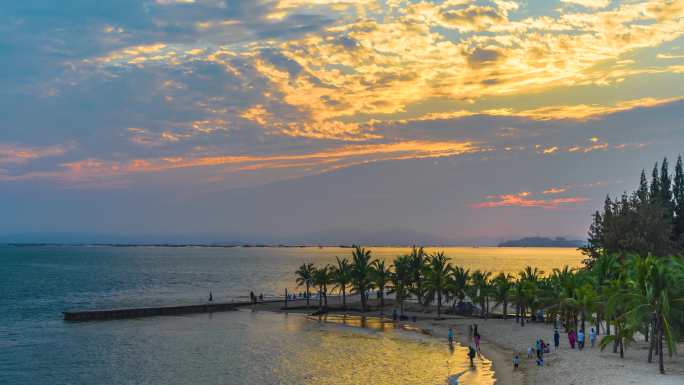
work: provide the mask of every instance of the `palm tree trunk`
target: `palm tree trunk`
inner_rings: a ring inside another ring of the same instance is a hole
[[[595,329],[596,327],[596,335],[600,335],[601,316],[600,312],[597,311],[596,316]]]
[[[621,332],[618,326],[617,321],[614,322],[616,322],[615,327],[615,337],[616,335],[615,341],[613,345],[613,353],[617,353],[619,342],[622,338],[621,336]]]
[[[623,340],[621,337],[619,343],[620,354],[620,358],[623,359],[624,359],[624,345]]]
[[[441,307],[442,295],[441,291],[438,291],[437,296],[437,301],[438,299],[437,306],[438,319],[441,318]]]
[[[663,345],[663,325],[660,314],[656,317],[658,318],[657,325],[658,325],[657,330],[657,339],[659,359],[659,370],[661,374],[665,374],[664,362]]]
[[[307,307],[309,307],[310,303],[310,288],[308,282],[306,285],[306,299]]]
[[[322,310],[322,302],[323,298],[322,291],[322,287],[319,287],[319,310]]]
[[[381,315],[384,314],[384,287],[382,288],[380,288],[380,293],[381,311]]]
[[[648,359],[648,363],[652,363],[653,354],[656,348],[656,322],[652,319],[649,324],[649,328],[651,332],[651,337],[649,349]]]
[[[521,308],[521,319],[520,317],[521,323],[521,327],[524,327],[525,325],[525,314],[526,310],[524,305],[522,305]]]
[[[605,331],[606,329],[606,335],[609,336],[611,335],[610,320],[611,319],[607,319],[606,322]]]
[[[346,289],[345,285],[342,286],[343,303],[343,307],[346,311]]]
[[[506,320],[508,315],[507,312],[507,304],[508,306],[507,300],[504,300],[503,303],[503,316],[504,320]]]
[[[360,290],[361,297],[362,311],[363,312],[367,311],[366,310],[366,297],[365,288],[362,288],[362,290]]]
[[[585,331],[585,312],[586,311],[582,310],[581,317],[581,329],[584,334]]]

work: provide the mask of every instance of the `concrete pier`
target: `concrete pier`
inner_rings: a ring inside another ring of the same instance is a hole
[[[231,302],[227,303],[210,303],[194,305],[167,306],[159,307],[124,308],[120,309],[89,310],[81,311],[67,311],[63,312],[65,321],[85,321],[108,320],[160,316],[172,316],[197,313],[208,313],[215,312],[232,311],[242,306],[247,306],[253,304],[250,302]],[[284,302],[284,300],[270,300],[266,301],[261,301],[258,303],[265,303]]]

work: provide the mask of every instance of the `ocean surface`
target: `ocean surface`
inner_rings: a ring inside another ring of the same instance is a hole
[[[362,323],[358,318],[331,317],[323,321],[300,315],[247,311],[87,323],[65,323],[60,312],[67,310],[205,302],[211,289],[215,301],[242,300],[252,291],[266,296],[283,295],[285,288],[297,292],[293,272],[302,262],[334,263],[335,256],[349,256],[352,250],[344,248],[253,248],[56,246],[0,247],[0,384],[72,384],[77,385],[174,384],[445,384],[447,376],[463,372],[461,384],[492,384],[492,373],[486,361],[475,371],[467,370],[465,349],[458,346],[452,351],[444,344],[411,331],[399,329],[371,320]],[[516,273],[528,264],[547,272],[564,265],[579,266],[582,256],[574,249],[536,248],[440,248],[456,263],[467,268]],[[372,248],[374,257],[388,259],[409,252],[406,248]]]

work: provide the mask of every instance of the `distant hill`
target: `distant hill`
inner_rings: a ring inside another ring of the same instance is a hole
[[[521,239],[507,241],[499,243],[498,247],[569,247],[576,248],[584,245],[584,242],[579,240],[572,240],[561,237],[552,238],[540,237],[526,237]]]

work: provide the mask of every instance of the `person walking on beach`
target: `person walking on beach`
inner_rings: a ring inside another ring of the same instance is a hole
[[[575,347],[576,338],[575,333],[573,329],[572,328],[568,334],[568,339],[571,349],[574,349]]]
[[[594,348],[597,336],[597,334],[594,328],[592,327],[590,330],[589,338],[590,338],[591,347]]]
[[[474,339],[477,351],[479,353],[481,352],[480,345],[480,335],[477,333],[475,333]]]
[[[554,343],[555,351],[557,351],[559,346],[560,340],[560,335],[558,329],[555,329],[554,332]]]
[[[584,348],[585,339],[585,335],[584,330],[580,329],[578,333],[577,339],[578,343],[578,349],[581,350]]]
[[[519,368],[519,364],[520,360],[519,355],[520,354],[516,353],[513,359],[514,371],[518,369]]]
[[[476,355],[476,350],[471,346],[470,345],[469,348],[468,356],[470,361],[470,366],[471,368],[474,367],[474,359]]]
[[[453,343],[454,336],[452,328],[450,327],[448,330],[448,341],[450,346],[454,344]]]

